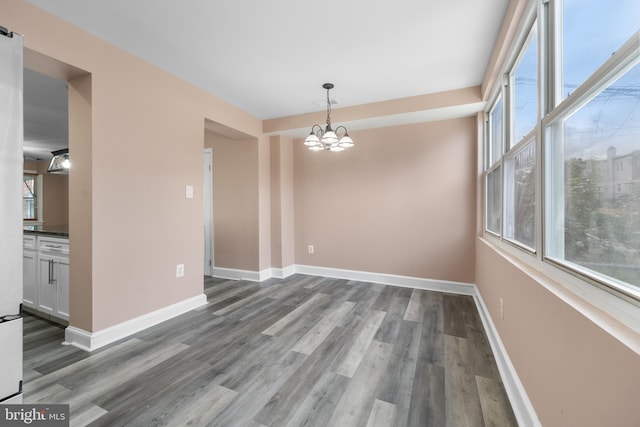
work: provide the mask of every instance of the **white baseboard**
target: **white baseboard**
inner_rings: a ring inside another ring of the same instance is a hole
[[[474,297],[475,301],[497,364],[506,392],[508,396],[519,426],[534,427],[539,427],[541,424],[524,388],[511,362],[509,357],[487,308],[476,286]]]
[[[296,273],[296,267],[295,265],[291,265],[284,268],[271,268],[270,271],[270,278],[274,278],[283,279],[288,277]]]
[[[212,272],[212,276],[215,277],[227,279],[240,280],[256,281],[257,282],[268,279],[268,277],[263,278],[263,276],[260,271],[255,271],[236,269],[216,267],[213,267]]]
[[[206,304],[208,299],[204,293],[196,296],[118,324],[98,331],[92,332],[87,331],[71,326],[65,328],[65,342],[62,344],[72,345],[86,351],[92,351],[160,323]]]
[[[388,274],[322,267],[302,265],[295,265],[295,272],[301,274],[317,275],[318,276],[351,280],[384,284],[388,285],[451,293],[467,295],[471,296],[475,295],[475,285],[467,283],[429,279],[407,276]]]

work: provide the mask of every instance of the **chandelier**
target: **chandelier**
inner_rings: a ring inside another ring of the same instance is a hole
[[[325,150],[337,152],[354,146],[354,142],[349,136],[345,126],[338,126],[334,131],[331,126],[330,116],[331,110],[331,104],[329,96],[330,89],[334,88],[334,84],[330,83],[326,83],[322,86],[327,92],[327,111],[326,128],[323,130],[321,126],[316,124],[312,126],[309,136],[305,139],[304,143],[310,150],[315,151]],[[339,132],[343,132],[339,138],[338,136]]]

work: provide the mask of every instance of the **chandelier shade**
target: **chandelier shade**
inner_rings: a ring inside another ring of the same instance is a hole
[[[330,116],[331,110],[331,104],[329,94],[330,89],[335,86],[331,83],[326,83],[322,86],[327,92],[327,113],[326,126],[324,130],[317,124],[312,126],[310,133],[304,141],[304,145],[313,151],[320,151],[322,150],[338,152],[354,146],[353,140],[349,137],[348,132],[345,126],[339,126],[334,130],[332,129]]]

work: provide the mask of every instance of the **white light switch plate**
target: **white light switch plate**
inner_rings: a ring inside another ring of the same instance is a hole
[[[190,199],[193,198],[193,186],[189,185],[187,185],[186,188],[186,198]]]

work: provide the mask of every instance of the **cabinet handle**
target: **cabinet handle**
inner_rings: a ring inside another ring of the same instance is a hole
[[[52,282],[52,262],[51,258],[48,262],[49,266],[48,273],[48,284],[50,285]]]
[[[51,260],[51,284],[54,285],[57,281],[55,277],[55,261],[53,260]]]
[[[62,245],[52,245],[48,244],[46,245],[45,246],[45,247],[55,249],[62,249]]]

